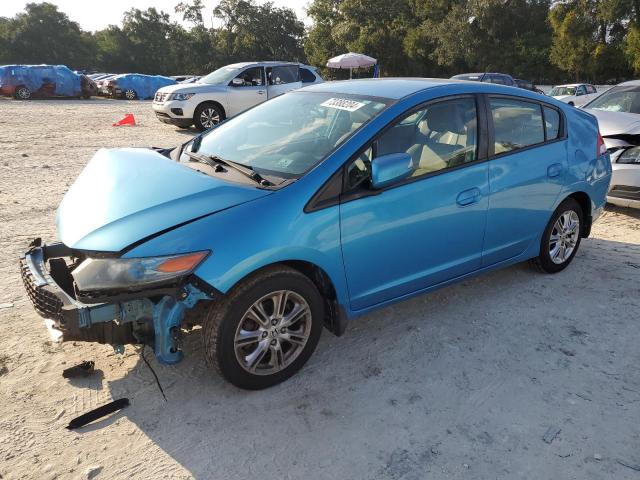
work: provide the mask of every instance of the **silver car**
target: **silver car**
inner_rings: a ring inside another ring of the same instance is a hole
[[[193,83],[180,83],[162,88],[157,91],[154,98],[153,107],[157,117],[161,122],[184,128],[194,125],[198,130],[203,131],[213,127],[225,119],[230,118],[262,102],[303,86],[324,81],[313,67],[296,63],[268,61],[270,62],[244,62],[225,66],[199,79]]]
[[[607,197],[608,202],[618,206],[640,208],[640,80],[622,83],[610,89],[583,107],[597,117],[602,137],[611,157],[612,167],[613,172],[609,191]]]

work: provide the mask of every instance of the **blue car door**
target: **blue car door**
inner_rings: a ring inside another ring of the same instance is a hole
[[[552,212],[563,185],[566,168],[567,145],[563,117],[557,108],[520,98],[497,96],[488,98],[488,120],[493,127],[490,131],[489,153],[492,157],[489,162],[489,179],[490,193],[482,266],[487,266],[516,257],[521,254],[534,242],[538,242]]]
[[[463,96],[430,103],[413,110],[395,122],[345,166],[345,188],[340,207],[341,238],[344,263],[352,310],[358,310],[409,294],[480,268],[482,247],[488,201],[488,167],[478,141],[478,110],[474,96]],[[374,191],[368,185],[371,159],[381,155],[402,152],[411,154],[414,170],[411,177],[382,190]]]

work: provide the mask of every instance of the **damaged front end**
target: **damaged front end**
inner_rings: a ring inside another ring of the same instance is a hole
[[[63,341],[87,341],[113,345],[117,350],[126,344],[146,344],[153,348],[160,363],[172,364],[182,360],[181,341],[181,329],[184,325],[186,314],[200,302],[214,299],[219,293],[192,273],[207,256],[209,251],[161,257],[140,258],[100,257],[73,250],[61,243],[45,245],[37,238],[20,260],[21,274],[27,293],[37,312],[44,318],[52,338]]]

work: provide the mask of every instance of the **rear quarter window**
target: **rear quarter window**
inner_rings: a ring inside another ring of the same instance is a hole
[[[308,69],[304,68],[300,68],[300,73],[301,81],[304,83],[311,83],[315,81],[316,80],[316,76]]]
[[[544,121],[545,125],[546,137],[547,141],[557,139],[560,135],[560,115],[558,111],[552,108],[544,106],[543,108],[544,112]]]

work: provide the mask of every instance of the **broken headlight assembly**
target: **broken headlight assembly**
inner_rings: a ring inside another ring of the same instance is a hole
[[[107,291],[119,289],[127,289],[162,285],[175,282],[189,274],[208,256],[209,251],[202,251],[187,254],[153,257],[127,258],[89,258],[83,261],[78,267],[73,270],[72,275],[79,291]]]
[[[623,164],[640,164],[640,147],[635,147],[625,150],[618,158],[616,163]]]

